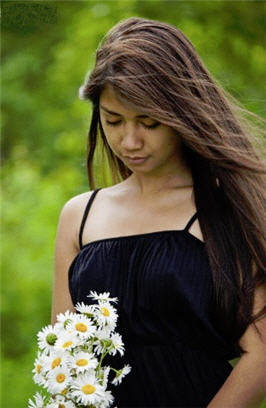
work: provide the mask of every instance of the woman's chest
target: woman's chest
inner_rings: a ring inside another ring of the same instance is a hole
[[[90,213],[86,222],[83,233],[83,242],[86,243],[101,239],[124,236],[142,234],[158,231],[171,230],[180,230],[184,229],[188,221],[196,211],[196,209],[191,200],[185,199],[176,204],[162,201],[158,203],[146,202],[141,202],[117,201],[105,199],[97,202],[97,206],[92,206]],[[197,230],[195,234],[200,240],[202,236],[199,225],[197,222]]]

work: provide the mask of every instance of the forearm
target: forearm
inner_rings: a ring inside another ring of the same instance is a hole
[[[255,356],[248,353],[242,356],[219,391],[207,406],[207,408],[258,408],[260,404],[266,396],[266,365],[265,356],[257,355]]]

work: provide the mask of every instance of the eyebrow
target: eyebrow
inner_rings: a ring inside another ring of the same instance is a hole
[[[116,112],[112,111],[101,105],[100,104],[100,108],[106,112],[112,115],[118,116],[122,116],[122,115]],[[137,115],[136,118],[147,118],[150,116],[144,115]]]

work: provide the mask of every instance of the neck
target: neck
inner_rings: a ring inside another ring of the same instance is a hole
[[[155,172],[144,173],[138,172],[133,172],[127,180],[131,187],[138,193],[142,195],[148,195],[148,194],[169,192],[170,190],[174,190],[180,188],[188,188],[193,186],[193,180],[191,171],[189,167],[184,163],[179,163],[178,167],[174,165],[170,168],[162,170]]]

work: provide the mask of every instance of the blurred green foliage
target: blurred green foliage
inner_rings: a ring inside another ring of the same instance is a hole
[[[78,88],[82,83],[88,70],[93,67],[95,49],[106,31],[120,20],[132,16],[137,16],[166,21],[179,27],[193,43],[210,72],[219,80],[222,85],[241,101],[244,106],[256,113],[263,115],[263,77],[266,64],[265,43],[265,3],[253,1],[173,1],[167,0],[149,1],[137,0],[93,1],[21,2],[10,1],[2,2],[2,128],[3,230],[2,251],[2,366],[2,408],[18,408],[27,406],[27,400],[35,391],[31,373],[36,352],[36,333],[45,325],[50,324],[50,316],[53,274],[53,257],[55,236],[59,213],[63,205],[70,197],[88,190],[85,161],[86,139],[90,117],[89,103],[78,100]],[[100,168],[97,177],[99,186],[104,186]]]

